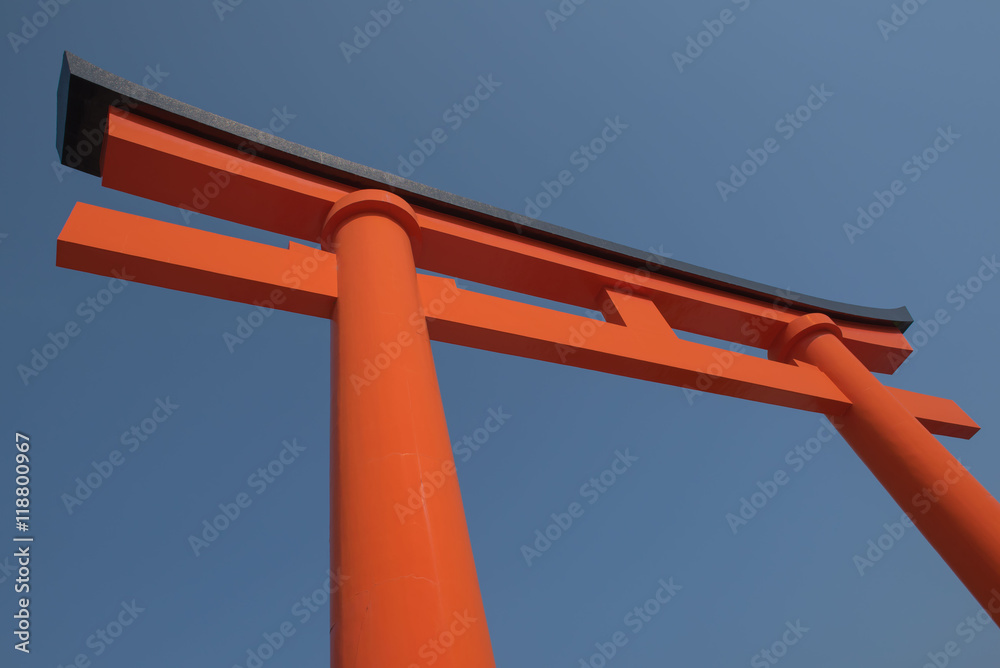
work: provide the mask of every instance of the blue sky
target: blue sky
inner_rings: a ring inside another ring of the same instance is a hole
[[[401,2],[388,25],[362,49],[341,47],[390,3],[106,2],[49,2],[50,17],[34,18],[46,1],[11,0],[2,8],[5,160],[0,167],[6,214],[0,224],[4,372],[0,378],[5,454],[0,460],[0,497],[13,504],[14,431],[30,434],[32,459],[32,654],[24,657],[5,630],[2,665],[98,667],[247,666],[248,654],[283,626],[293,631],[263,666],[326,665],[329,606],[302,603],[325,585],[328,565],[329,322],[275,311],[231,352],[223,339],[253,307],[56,268],[55,239],[76,201],[279,245],[281,238],[101,188],[97,177],[54,170],[56,89],[63,50],[179,100],[258,128],[279,127],[284,138],[389,172],[439,127],[448,137],[411,175],[416,181],[520,213],[564,169],[575,179],[539,216],[566,228],[801,293],[868,306],[907,306],[918,321],[945,310],[948,322],[915,343],[916,352],[888,384],[955,399],[984,428],[972,441],[942,440],[993,494],[1000,494],[996,373],[999,279],[965,299],[956,292],[1000,251],[995,192],[1000,139],[995,71],[997,6],[968,0],[896,3],[886,2],[585,2],[563,17],[556,2]],[[1000,633],[975,621],[978,605],[914,528],[895,527],[902,513],[838,435],[807,460],[794,451],[825,435],[820,416],[636,381],[435,343],[434,350],[452,440],[475,435],[493,411],[509,415],[479,450],[456,460],[498,667],[600,666],[599,647],[624,636],[608,667],[776,665],[760,652],[779,643],[781,666],[919,667],[950,650],[949,666],[995,667]],[[747,524],[733,531],[725,517],[781,470],[789,480]],[[570,529],[529,564],[521,550],[574,502],[584,509]],[[81,331],[27,383],[17,369],[72,321]],[[188,538],[243,493],[251,502],[197,555]],[[68,495],[118,449],[120,465],[84,500],[67,508]],[[601,132],[608,118],[628,127],[593,161],[573,154]],[[583,487],[625,453],[637,460],[601,494]],[[717,184],[763,147],[768,159],[733,192]],[[480,76],[497,84],[467,119],[447,112],[479,86]],[[844,229],[888,190],[893,203],[859,235]],[[14,611],[13,579],[3,562],[14,548],[0,550],[0,604],[4,616]],[[662,580],[676,591],[648,620],[633,612],[661,592]],[[944,135],[949,148],[923,167],[912,161]],[[882,557],[859,569],[858,560],[882,540]],[[812,99],[808,120],[782,120]],[[134,426],[146,439],[121,442]]]

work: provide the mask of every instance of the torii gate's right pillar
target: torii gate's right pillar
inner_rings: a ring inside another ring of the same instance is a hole
[[[844,438],[996,623],[1000,626],[1000,504],[842,343],[838,326],[824,314],[809,314],[791,322],[771,347],[769,357],[782,361],[800,360],[817,367],[826,374],[853,403],[843,415],[829,417]]]

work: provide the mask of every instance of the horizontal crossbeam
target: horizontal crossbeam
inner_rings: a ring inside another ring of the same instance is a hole
[[[421,269],[588,309],[603,310],[606,289],[629,291],[653,301],[675,329],[766,350],[784,326],[806,312],[790,307],[799,297],[791,292],[785,298],[766,301],[655,273],[655,265],[636,269],[513,233],[479,226],[441,212],[416,206],[422,241],[416,261]],[[355,189],[199,138],[141,117],[112,109],[105,141],[102,166],[103,185],[149,199],[299,239],[316,242],[332,204]],[[898,328],[835,319],[841,328],[846,346],[871,370],[891,374],[912,350]]]
[[[433,340],[736,397],[803,410],[838,415],[850,409],[851,403],[829,378],[815,367],[801,363],[787,364],[678,339],[655,300],[626,290],[604,290],[601,306],[609,321],[601,321],[458,288],[453,279],[420,274],[419,289]],[[58,239],[57,266],[106,275],[125,270],[137,282],[250,304],[266,304],[282,310],[325,318],[331,317],[337,296],[337,260],[334,253],[292,242],[288,250],[80,203],[75,207]],[[894,389],[892,394],[933,434],[970,438],[979,428],[953,401]],[[388,351],[397,342],[385,341]],[[358,378],[359,386],[371,379]]]

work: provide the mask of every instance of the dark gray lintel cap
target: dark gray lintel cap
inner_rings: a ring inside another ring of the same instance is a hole
[[[103,141],[103,124],[109,106],[117,106],[147,118],[225,146],[254,152],[268,160],[353,187],[383,189],[401,196],[411,204],[540,241],[633,268],[643,268],[657,274],[802,311],[823,313],[838,320],[895,328],[904,333],[913,322],[907,308],[883,309],[851,305],[797,294],[637,250],[424,186],[418,183],[314,150],[204,111],[120,78],[66,51],[59,83],[57,124],[57,148],[63,165],[100,177],[100,145]]]

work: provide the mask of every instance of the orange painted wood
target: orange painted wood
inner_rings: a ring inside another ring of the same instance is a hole
[[[802,359],[815,365],[829,376],[851,401],[851,409],[831,420],[861,459],[978,601],[1000,626],[1000,504],[914,417],[892,392],[888,391],[844,346],[834,323],[824,315],[812,314],[793,323],[776,343],[775,358]]]
[[[334,666],[383,667],[433,664],[442,668],[490,668],[495,665],[425,319],[420,313],[421,299],[406,220],[414,221],[412,209],[398,197],[374,191],[361,191],[342,201],[331,215],[329,235],[334,236],[339,250],[339,293],[332,321],[332,359],[336,372],[332,377],[331,478],[331,562],[347,578],[333,599],[331,648]],[[350,203],[364,205],[359,209],[345,210]]]
[[[276,307],[282,310],[327,318],[331,315],[337,292],[336,257],[299,244],[291,244],[288,250],[89,205],[77,203],[57,240],[57,266],[111,276],[111,271],[125,267],[137,282],[249,304],[270,299],[274,290],[279,288],[285,301]],[[315,270],[302,280],[294,269],[314,266],[307,261],[314,258]],[[327,255],[329,260],[321,262],[315,259]]]
[[[811,411],[841,415],[851,403],[826,375],[810,365],[789,365],[678,339],[654,300],[618,292],[606,292],[599,305],[609,314],[607,322],[459,289],[451,279],[420,274],[418,281],[423,309],[430,318],[429,329],[434,340],[624,376],[694,388],[709,392]],[[330,318],[338,295],[337,255],[293,242],[287,250],[80,203],[76,205],[57,241],[57,265],[107,276],[125,266],[138,282],[247,303],[271,302],[276,309]],[[923,424],[935,433],[969,439],[979,428],[953,401],[902,390],[890,389]],[[280,303],[275,299],[274,290],[280,291]]]
[[[600,311],[606,288],[631,290],[654,300],[675,329],[765,349],[785,325],[804,313],[777,304],[729,294],[723,291],[633,269],[506,232],[484,228],[444,214],[416,208],[424,245],[417,259],[417,267],[458,278]],[[103,185],[142,197],[311,242],[318,241],[325,215],[331,206],[352,189],[235,150],[223,147],[134,115],[124,116],[112,108],[103,153]],[[913,349],[898,330],[839,321],[847,346],[871,370],[891,374]]]

